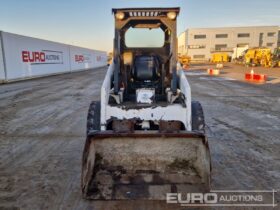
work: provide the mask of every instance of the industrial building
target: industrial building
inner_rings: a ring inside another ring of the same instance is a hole
[[[255,26],[253,27],[235,27],[213,28],[197,28],[189,29],[179,35],[178,40],[178,53],[182,55],[189,55],[192,60],[209,60],[212,54],[218,52],[227,52],[230,56],[235,57],[234,53],[238,51],[237,48],[254,47],[268,47],[273,51],[276,47],[280,46],[280,30],[279,26]]]

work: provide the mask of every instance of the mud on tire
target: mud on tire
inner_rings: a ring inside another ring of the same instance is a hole
[[[90,105],[89,107],[87,119],[87,135],[92,131],[96,130],[99,131],[100,129],[100,107],[101,109],[100,101],[93,101]]]
[[[205,123],[203,109],[200,103],[201,102],[196,101],[192,101],[192,130],[198,132],[205,133]]]

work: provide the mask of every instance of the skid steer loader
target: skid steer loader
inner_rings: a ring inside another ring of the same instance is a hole
[[[153,200],[166,200],[166,193],[187,192],[208,192],[210,185],[210,155],[207,138],[204,133],[204,119],[202,107],[199,102],[191,100],[191,90],[184,73],[177,64],[177,42],[176,21],[180,8],[129,8],[127,9],[112,9],[115,19],[115,31],[113,61],[108,70],[101,89],[101,101],[92,102],[89,108],[87,123],[87,137],[83,153],[81,183],[83,196],[87,199],[106,200],[138,199]],[[153,30],[158,29],[162,30],[164,42],[162,47],[128,47],[126,37],[127,30],[140,28]]]

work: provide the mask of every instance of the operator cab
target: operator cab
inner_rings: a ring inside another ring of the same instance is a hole
[[[121,91],[123,102],[135,102],[142,103],[137,100],[139,93],[143,92],[147,95],[153,94],[151,103],[160,101],[167,102],[166,90],[169,88],[175,95],[177,90],[177,43],[176,20],[179,13],[179,8],[139,8],[135,9],[112,9],[115,16],[114,58],[113,62],[115,67],[112,85],[114,89],[114,99]],[[114,100],[109,101],[114,105]]]

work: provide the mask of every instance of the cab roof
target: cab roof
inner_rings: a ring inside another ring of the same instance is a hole
[[[112,13],[116,14],[118,12],[123,12],[129,14],[130,17],[144,16],[149,17],[147,16],[152,16],[156,17],[157,16],[162,16],[167,14],[165,13],[172,12],[176,12],[177,16],[179,14],[180,10],[180,8],[178,7],[173,7],[171,8],[114,8],[112,9]]]

